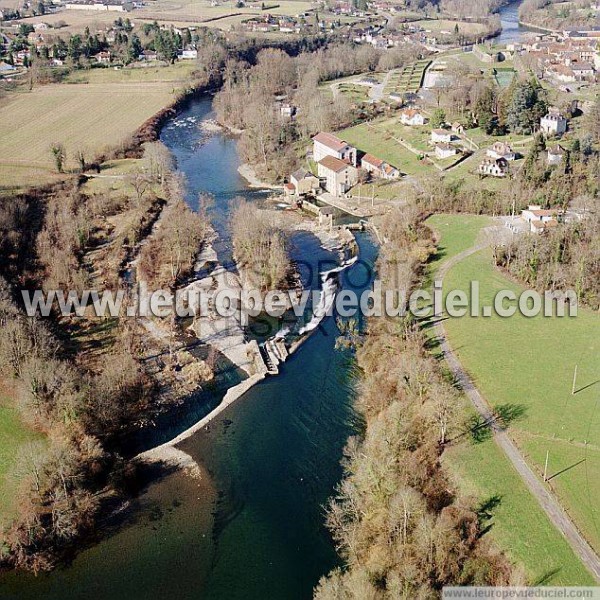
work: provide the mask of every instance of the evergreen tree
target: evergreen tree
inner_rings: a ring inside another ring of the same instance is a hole
[[[143,52],[143,48],[140,40],[138,36],[134,33],[131,37],[127,53],[129,61],[134,61],[138,60],[139,55]]]
[[[523,134],[531,134],[535,126],[547,110],[547,105],[545,101],[543,91],[537,82],[532,80],[532,81],[517,83],[512,89],[512,93],[507,107],[506,124],[509,130],[514,133]]]

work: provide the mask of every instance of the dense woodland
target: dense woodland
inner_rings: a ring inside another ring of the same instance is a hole
[[[560,0],[524,0],[519,9],[519,18],[527,23],[551,29],[584,28],[592,27],[597,25],[597,17],[595,11],[590,7],[595,3],[591,0],[574,0],[567,2]]]
[[[495,253],[496,264],[502,267],[530,287],[542,292],[549,290],[572,290],[576,292],[579,302],[590,307],[596,311],[600,309],[600,214],[592,213],[584,220],[560,227],[542,236],[520,236],[508,245],[497,249]]]
[[[115,450],[123,430],[130,427],[147,405],[152,385],[135,360],[125,342],[125,338],[106,355],[93,373],[77,367],[65,354],[60,342],[40,320],[23,317],[11,298],[11,291],[5,280],[0,279],[0,320],[5,323],[0,340],[0,376],[12,392],[13,399],[25,422],[44,435],[43,440],[22,446],[13,474],[20,481],[16,501],[17,515],[3,536],[2,562],[39,571],[54,567],[56,557],[82,535],[91,532],[103,502],[122,493],[128,479],[128,466]]]
[[[288,246],[286,234],[271,215],[261,210],[254,205],[240,198],[231,218],[231,227],[235,258],[247,288],[267,291],[285,288],[286,279],[290,273],[291,265],[288,253]]]

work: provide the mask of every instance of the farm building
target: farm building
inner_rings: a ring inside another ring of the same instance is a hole
[[[449,143],[453,140],[453,135],[450,131],[443,129],[434,129],[431,133],[431,142],[435,144],[436,143]]]
[[[436,145],[435,150],[435,154],[437,158],[442,160],[454,156],[458,153],[458,149],[450,144],[446,143],[441,143]]]
[[[543,209],[538,205],[530,205],[527,209],[523,210],[521,216],[524,221],[530,225],[530,232],[539,234],[556,227],[566,218],[563,210],[559,209]]]
[[[402,124],[409,126],[421,126],[425,124],[425,118],[419,110],[415,109],[403,109],[400,114],[400,120]]]
[[[296,195],[302,195],[313,192],[315,190],[319,189],[319,182],[318,178],[304,168],[301,168],[294,172],[290,177],[290,182],[294,187]]]
[[[502,142],[495,142],[491,147],[487,149],[486,153],[489,158],[496,159],[503,159],[507,161],[512,161],[516,159],[516,155],[512,147],[508,143]]]
[[[549,165],[556,165],[561,163],[563,159],[564,155],[564,149],[558,144],[548,149],[547,154],[547,161]]]
[[[361,160],[361,167],[366,171],[376,177],[379,177],[385,179],[397,179],[400,175],[399,170],[386,162],[369,154],[365,154]]]

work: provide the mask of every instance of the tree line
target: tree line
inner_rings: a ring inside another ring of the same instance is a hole
[[[40,441],[22,445],[10,476],[18,482],[14,516],[1,533],[3,551],[0,565],[21,567],[39,571],[53,568],[64,555],[73,552],[75,542],[92,534],[99,517],[136,484],[136,470],[126,454],[128,436],[161,408],[156,404],[158,379],[143,368],[140,359],[142,347],[138,322],[131,319],[101,319],[85,316],[75,320],[52,313],[50,320],[25,317],[15,289],[83,290],[95,282],[112,289],[122,284],[120,276],[126,260],[131,260],[142,238],[149,234],[167,198],[163,225],[140,250],[141,275],[148,275],[151,284],[173,285],[190,271],[207,230],[205,215],[192,213],[184,202],[184,183],[171,170],[171,158],[162,144],[147,144],[143,161],[146,168],[124,180],[132,194],[83,193],[78,181],[61,183],[52,189],[7,199],[0,212],[0,253],[0,378],[10,393],[10,401],[26,425],[41,434]],[[80,343],[76,333],[93,334],[94,328],[105,331],[98,345]],[[125,217],[130,226],[120,228],[121,236],[112,237],[111,217]]]

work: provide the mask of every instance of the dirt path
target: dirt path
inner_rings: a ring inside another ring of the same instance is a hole
[[[510,461],[519,474],[525,484],[556,528],[562,533],[575,553],[594,576],[597,582],[600,582],[600,559],[581,534],[555,498],[527,464],[523,456],[500,423],[499,423],[490,407],[475,386],[473,382],[462,366],[457,356],[449,344],[445,331],[443,320],[435,320],[434,329],[447,363],[460,386],[482,418],[490,425],[495,441]],[[487,247],[490,242],[484,242],[460,253],[446,262],[437,273],[436,280],[441,282],[451,268],[469,256]]]
[[[382,83],[375,85],[371,88],[369,92],[369,96],[373,102],[377,102],[381,101],[384,95],[385,88],[387,87],[390,78],[392,74],[393,70],[391,70],[386,73],[382,82]]]

